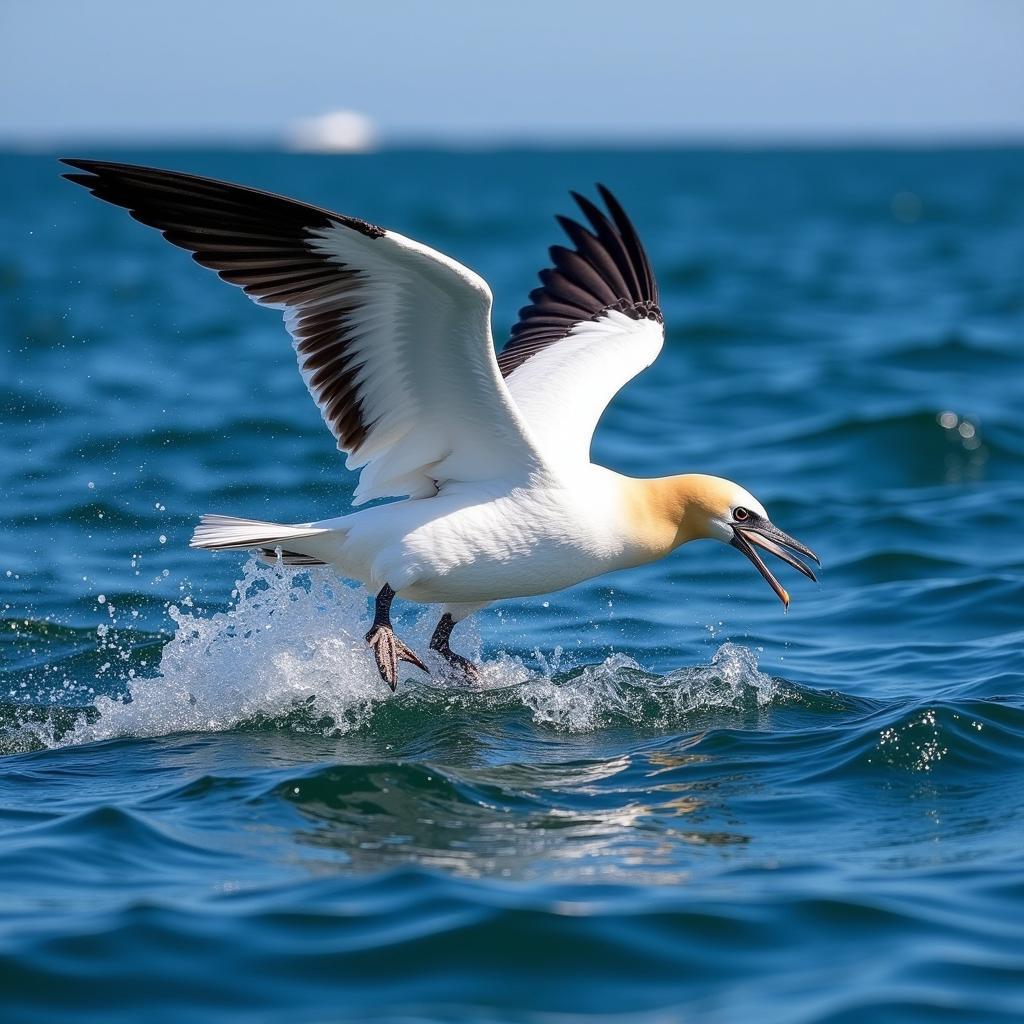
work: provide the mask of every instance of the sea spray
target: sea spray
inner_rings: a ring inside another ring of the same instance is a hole
[[[186,607],[171,605],[168,610],[177,627],[173,637],[163,650],[156,676],[131,680],[125,700],[97,697],[98,721],[84,724],[69,739],[80,742],[119,736],[150,736],[176,732],[225,731],[257,718],[275,718],[292,714],[297,708],[314,704],[319,714],[330,716],[332,728],[344,732],[364,722],[376,702],[387,696],[363,642],[367,616],[365,593],[345,585],[326,572],[296,572],[250,560],[245,564],[242,578],[237,582],[233,607],[206,618]]]
[[[734,643],[723,643],[707,665],[679,668],[661,677],[645,672],[635,660],[623,654],[613,654],[600,664],[586,667],[564,678],[552,676],[533,677],[521,687],[523,703],[533,711],[534,721],[570,732],[586,732],[616,724],[645,725],[660,729],[685,725],[688,716],[709,710],[758,711],[783,694],[783,684],[758,670],[755,652]]]
[[[780,696],[780,683],[759,671],[753,651],[731,643],[723,644],[707,665],[679,668],[663,676],[654,676],[625,654],[614,653],[598,664],[574,667],[558,648],[549,656],[537,650],[530,659],[503,652],[481,662],[481,680],[472,686],[429,654],[433,675],[406,668],[397,694],[391,694],[379,677],[363,638],[369,621],[366,592],[344,584],[326,570],[296,572],[251,559],[245,563],[229,609],[209,616],[195,609],[187,596],[167,609],[176,627],[152,675],[130,672],[117,693],[96,695],[90,707],[53,709],[44,714],[24,714],[3,745],[10,750],[91,742],[120,737],[141,737],[268,726],[334,736],[374,726],[374,718],[387,708],[382,727],[396,715],[449,716],[457,709],[469,715],[497,712],[527,717],[537,727],[567,733],[585,733],[614,726],[659,730],[687,724],[698,711],[756,712]],[[425,609],[401,625],[415,646],[425,647],[433,611]],[[474,632],[467,629],[468,650],[472,651]],[[114,641],[106,634],[99,642],[108,646]]]

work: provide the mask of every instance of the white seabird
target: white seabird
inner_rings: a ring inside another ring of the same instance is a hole
[[[295,566],[330,565],[343,577],[367,584],[377,595],[374,621],[367,637],[382,677],[395,689],[399,660],[428,668],[393,632],[388,611],[394,597],[444,606],[429,647],[472,678],[476,667],[449,648],[454,623],[497,600],[549,593],[608,572],[657,560],[692,539],[711,538],[735,546],[751,560],[787,607],[790,597],[757,553],[762,547],[814,580],[813,571],[787,548],[819,561],[811,550],[773,525],[758,499],[728,479],[696,474],[636,480],[590,462],[591,438],[605,406],[624,385],[656,359],[665,338],[657,285],[636,231],[612,193],[598,185],[607,213],[573,192],[588,225],[557,218],[574,248],[558,246],[499,356],[490,335],[491,292],[484,280],[452,259],[404,236],[358,219],[250,188],[176,172],[102,161],[65,159],[81,172],[65,176],[131,213],[258,303],[282,309],[304,380],[347,462],[360,476],[353,504],[387,496],[404,499],[318,522],[287,525],[216,515],[203,516],[190,544],[210,550],[258,549],[266,558]]]

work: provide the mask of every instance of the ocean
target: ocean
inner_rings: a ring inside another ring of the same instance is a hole
[[[552,216],[572,212],[568,191],[610,185],[637,224],[659,278],[668,334],[663,356],[612,403],[595,437],[594,460],[635,476],[701,471],[734,478],[760,498],[779,525],[817,550],[824,565],[817,586],[779,567],[794,600],[788,614],[739,552],[706,541],[662,561],[536,599],[501,602],[459,628],[461,647],[484,664],[479,689],[407,672],[392,696],[365,650],[368,596],[322,569],[295,575],[239,555],[188,550],[197,515],[218,512],[290,523],[344,512],[355,485],[305,390],[277,312],[260,309],[125,214],[63,181],[53,155],[0,154],[0,518],[0,1018],[7,1024],[161,1022],[703,1022],[1018,1021],[1024,1019],[1024,182],[1024,149],[925,149],[389,151],[349,157],[175,150],[68,152],[171,167],[263,187],[384,224],[450,254],[485,276],[495,293],[495,338],[502,342],[560,233]],[[436,611],[396,604],[402,634],[424,648]]]

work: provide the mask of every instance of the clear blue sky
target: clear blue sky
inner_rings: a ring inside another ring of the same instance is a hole
[[[0,0],[0,139],[54,140],[102,138],[242,138],[275,136],[294,118],[342,107],[370,115],[383,136],[474,140],[859,138],[1024,137],[1024,2],[1013,0],[689,0],[682,2],[579,0],[369,0]]]

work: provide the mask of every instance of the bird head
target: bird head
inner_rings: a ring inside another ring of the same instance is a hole
[[[689,540],[707,538],[720,541],[738,549],[750,560],[788,609],[789,594],[766,565],[759,550],[767,551],[814,581],[816,577],[811,568],[792,552],[802,554],[820,566],[820,560],[812,550],[774,525],[764,507],[754,496],[734,482],[722,478],[697,474],[689,474],[673,478],[676,493],[677,525],[676,546]]]

